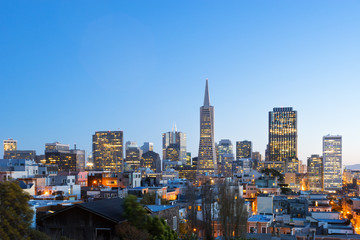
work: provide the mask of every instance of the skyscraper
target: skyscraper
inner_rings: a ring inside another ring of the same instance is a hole
[[[140,160],[142,155],[142,151],[138,146],[136,142],[133,142],[129,141],[127,142],[126,143],[126,156],[125,161],[128,167],[131,169],[135,170],[139,168],[140,166]]]
[[[250,141],[245,140],[243,141],[237,141],[236,144],[236,159],[238,160],[244,158],[251,158],[252,156],[252,142]]]
[[[283,161],[284,158],[297,158],[297,112],[290,107],[284,108],[273,108],[273,111],[269,111],[269,140],[268,147],[269,161]]]
[[[204,105],[200,109],[200,138],[198,160],[198,164],[197,166],[198,170],[198,174],[202,175],[206,175],[206,174],[210,175],[216,173],[217,169],[216,156],[216,152],[214,138],[214,107],[210,105],[209,93],[208,86],[208,80],[206,80],[206,84],[204,100]]]
[[[166,152],[167,152],[167,148],[172,144],[177,144],[179,147],[180,155],[179,153],[179,158],[185,165],[186,161],[186,134],[181,132],[177,131],[176,126],[175,124],[171,132],[163,133],[162,136],[162,146],[163,156],[163,160],[167,159]]]
[[[162,170],[162,161],[158,153],[156,153],[152,151],[145,152],[142,156],[140,164],[140,167],[144,168],[148,168],[152,170],[154,172],[160,173]]]
[[[327,191],[331,191],[340,190],[342,187],[342,136],[337,136],[328,135],[323,137],[323,149],[324,179],[324,189]]]
[[[143,153],[145,153],[149,151],[154,151],[154,144],[151,142],[144,142],[143,146],[140,147],[140,149],[141,149]]]
[[[97,131],[93,136],[93,155],[94,169],[98,170],[102,169],[103,170],[107,170],[116,172],[121,170],[123,158],[123,131]]]
[[[310,155],[312,156],[307,159],[307,170],[308,182],[309,190],[314,191],[314,192],[319,191],[317,192],[323,191],[323,179],[324,181],[323,174],[323,158],[318,155]]]

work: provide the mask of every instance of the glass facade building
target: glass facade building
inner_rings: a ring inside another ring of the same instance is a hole
[[[269,111],[269,134],[268,149],[269,161],[284,161],[284,158],[297,159],[297,112],[290,107],[283,108],[273,108],[273,111]]]
[[[162,170],[162,162],[160,157],[159,154],[152,151],[149,151],[143,154],[141,159],[140,166],[142,168],[147,168],[151,169],[153,172],[160,173]]]
[[[214,107],[210,105],[209,93],[208,88],[208,80],[206,80],[206,84],[204,101],[204,105],[200,109],[200,138],[198,160],[197,167],[199,175],[211,175],[217,172],[216,152],[214,137]]]
[[[342,136],[336,136],[328,135],[323,137],[323,149],[324,181],[324,189],[327,191],[341,190],[342,186]]]
[[[250,141],[245,140],[243,141],[237,141],[236,144],[236,159],[238,160],[244,158],[251,158],[252,156],[252,142]]]
[[[172,130],[171,132],[163,133],[162,136],[162,146],[163,156],[163,160],[168,159],[166,155],[167,149],[171,144],[177,144],[179,147],[179,152],[180,150],[179,157],[180,161],[182,161],[185,165],[186,163],[186,158],[187,160],[186,151],[186,134],[181,132],[178,132],[175,125]]]
[[[310,155],[312,156],[307,159],[307,166],[308,186],[309,190],[316,192],[320,192],[323,191],[323,185],[324,181],[323,174],[323,159],[321,156],[317,155]]]
[[[123,158],[123,131],[97,131],[93,136],[93,144],[92,151],[93,149],[93,154],[94,170],[103,170],[116,172],[120,172],[121,170]]]
[[[125,148],[126,154],[125,161],[128,167],[133,170],[137,170],[140,166],[140,161],[142,153],[142,151],[138,146],[136,142],[132,142],[128,141]]]

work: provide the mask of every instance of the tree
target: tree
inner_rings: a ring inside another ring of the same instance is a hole
[[[21,189],[17,182],[11,181],[0,182],[0,239],[4,240],[21,239],[30,239],[29,234],[29,228],[32,222],[33,212],[28,203],[30,196]]]
[[[115,230],[117,235],[123,240],[145,240],[149,239],[149,235],[146,230],[141,230],[133,226],[128,223],[123,223],[125,224],[121,224],[117,225]]]
[[[197,226],[198,222],[197,221],[197,207],[198,207],[196,202],[197,198],[196,187],[191,183],[189,183],[185,191],[185,196],[187,203],[187,209],[186,214],[187,214],[186,218],[187,220],[185,228],[185,234],[187,234],[188,235],[193,233],[193,229],[198,227]]]
[[[219,185],[219,206],[218,204],[219,212],[219,219],[222,231],[223,237],[227,240],[242,237],[244,237],[246,233],[247,218],[248,214],[244,203],[244,199],[240,197],[238,190],[240,190],[228,185],[230,184],[226,181]]]
[[[146,205],[153,205],[155,204],[156,194],[154,193],[148,193],[144,194],[142,199],[141,199],[140,203]],[[169,201],[165,199],[161,198],[160,201],[161,199],[161,204],[164,205],[169,205]]]
[[[203,185],[201,190],[202,202],[201,208],[204,226],[203,224],[204,236],[204,240],[209,240],[213,239],[213,228],[214,210],[215,193],[213,187],[210,183],[211,182],[208,182]]]
[[[144,229],[144,223],[146,222],[147,216],[146,211],[142,206],[141,204],[137,202],[137,197],[133,195],[129,195],[125,198],[124,205],[124,217],[128,220],[131,225],[139,229]]]
[[[139,240],[143,239],[160,240],[176,240],[177,236],[176,232],[171,229],[166,223],[164,219],[160,219],[160,218],[156,216],[154,217],[147,215],[146,211],[143,207],[137,200],[136,196],[130,195],[125,198],[124,207],[124,217],[128,219],[129,226],[124,225],[125,228],[121,230],[123,225],[119,226],[117,230],[117,234],[123,239],[130,240],[134,239]],[[135,237],[138,236],[138,238]]]

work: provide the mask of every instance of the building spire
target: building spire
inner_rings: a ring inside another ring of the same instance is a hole
[[[204,105],[205,107],[209,107],[210,105],[209,93],[208,86],[208,79],[206,79],[206,85],[205,92],[204,101]]]

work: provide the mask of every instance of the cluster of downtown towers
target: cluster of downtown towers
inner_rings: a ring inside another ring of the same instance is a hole
[[[214,139],[214,107],[210,103],[208,80],[206,80],[204,103],[200,108],[200,139],[198,157],[191,159],[191,154],[186,152],[186,134],[178,131],[174,127],[172,132],[163,133],[162,159],[154,152],[152,143],[146,143],[140,148],[133,142],[126,142],[126,156],[123,165],[123,131],[98,131],[93,136],[93,159],[94,169],[102,170],[119,171],[127,169],[135,170],[142,167],[161,172],[164,168],[164,161],[177,162],[184,165],[196,166],[196,174],[200,176],[206,176],[222,175],[225,166],[233,163],[235,157],[223,157],[232,155],[232,143],[228,140],[223,140],[216,146]],[[272,168],[286,174],[290,164],[298,166],[297,171],[299,171],[301,162],[297,156],[297,112],[290,107],[281,107],[269,112],[269,139],[265,154],[265,159],[261,160],[261,155],[252,156],[251,141],[236,142],[236,160],[247,159],[256,160],[257,169]],[[309,156],[307,165],[308,183],[311,190],[319,191],[326,190],[339,190],[342,186],[342,137],[328,135],[323,137],[323,156],[315,155]]]

